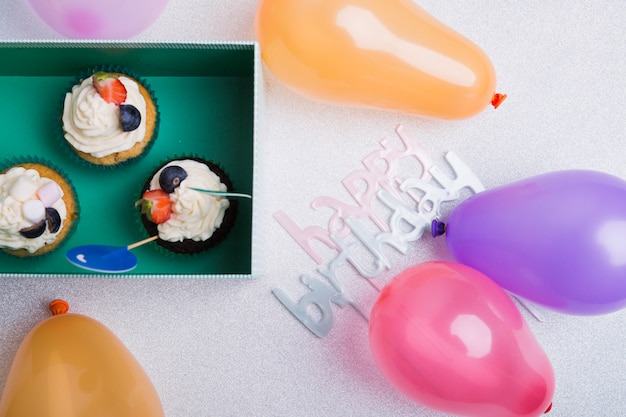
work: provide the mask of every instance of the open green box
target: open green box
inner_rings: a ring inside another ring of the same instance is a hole
[[[151,243],[132,250],[138,259],[138,267],[125,274],[131,277],[145,276],[182,277],[252,277],[256,275],[254,246],[255,155],[261,72],[258,46],[255,42],[126,43],[102,41],[71,41],[55,42],[0,42],[0,90],[3,98],[0,102],[0,113],[4,122],[0,132],[0,159],[33,155],[46,159],[66,173],[75,186],[81,208],[79,223],[75,233],[54,254],[22,259],[0,252],[0,276],[83,276],[94,275],[70,264],[65,258],[65,252],[72,247],[89,244],[125,246],[148,237],[139,224],[134,204],[140,187],[157,165],[173,156],[196,155],[219,164],[230,176],[236,191],[253,195],[253,200],[240,200],[236,225],[224,241],[209,251],[192,256],[169,254]],[[92,168],[77,162],[57,138],[60,101],[72,81],[88,68],[103,65],[118,65],[126,67],[144,79],[154,92],[160,112],[160,128],[154,145],[144,158],[121,167],[107,170]]]

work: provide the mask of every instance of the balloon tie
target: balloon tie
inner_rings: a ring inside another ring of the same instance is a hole
[[[546,410],[545,412],[544,410],[544,414],[546,414],[551,411],[553,405],[552,402],[551,402]]]
[[[446,224],[436,219],[434,219],[431,224],[431,233],[433,237],[437,237],[442,235],[445,233],[446,229]]]
[[[491,103],[495,110],[496,109],[497,109],[502,102],[507,98],[507,95],[505,94],[495,93],[492,99]]]
[[[66,301],[58,299],[51,302],[50,301],[49,308],[50,310],[53,315],[59,315],[67,313],[69,309],[69,305]]]

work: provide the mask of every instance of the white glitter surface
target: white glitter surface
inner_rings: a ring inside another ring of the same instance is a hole
[[[281,305],[270,291],[277,286],[295,298],[306,291],[298,276],[315,271],[316,265],[271,216],[281,209],[302,226],[324,223],[330,214],[309,208],[315,196],[327,195],[349,202],[341,180],[361,166],[361,159],[380,148],[380,139],[394,136],[398,123],[419,139],[438,163],[446,151],[454,151],[490,187],[542,172],[568,168],[598,169],[626,178],[624,155],[626,136],[626,24],[623,1],[503,1],[423,0],[418,4],[480,46],[492,60],[498,76],[498,91],[510,96],[498,110],[489,109],[466,121],[433,121],[411,115],[367,109],[355,109],[314,102],[293,93],[265,70],[266,109],[265,116],[266,136],[261,143],[259,169],[263,179],[262,233],[267,246],[265,276],[255,280],[65,279],[2,279],[0,286],[0,387],[4,386],[15,351],[28,331],[48,314],[46,304],[55,297],[68,300],[73,312],[85,314],[103,322],[127,345],[146,370],[160,394],[167,417],[220,416],[444,416],[407,400],[386,382],[374,364],[369,351],[366,321],[351,307],[335,308],[335,327],[325,339],[316,338]],[[624,311],[598,317],[577,317],[545,312],[546,322],[539,322],[522,309],[524,316],[552,362],[557,379],[552,417],[616,417],[626,415],[626,336]],[[253,22],[256,0],[171,0],[158,21],[135,40],[253,40]],[[20,0],[0,1],[0,40],[61,39],[42,25]],[[423,239],[405,256],[397,256],[388,277],[414,262],[449,258],[442,240]],[[377,296],[371,285],[354,280],[354,296],[366,306]]]

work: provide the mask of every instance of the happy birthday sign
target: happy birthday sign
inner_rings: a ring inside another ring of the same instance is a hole
[[[375,280],[392,267],[392,260],[388,253],[388,248],[406,256],[411,244],[418,240],[440,214],[442,204],[457,200],[464,189],[474,193],[484,190],[482,183],[457,155],[449,151],[445,156],[445,161],[454,175],[449,176],[434,163],[422,145],[402,127],[398,125],[396,132],[400,140],[394,142],[387,138],[380,142],[381,148],[362,160],[364,168],[351,173],[341,182],[354,201],[344,202],[329,196],[317,196],[311,204],[312,209],[330,208],[333,212],[326,227],[315,225],[300,227],[283,211],[275,212],[274,217],[287,232],[319,266],[315,274],[301,274],[300,281],[308,288],[308,292],[297,300],[292,298],[283,290],[276,288],[272,291],[279,301],[305,326],[318,337],[327,336],[334,324],[334,305],[341,307],[351,306],[367,320],[368,315],[359,304],[342,278],[343,267],[350,266],[362,277],[368,280],[377,291],[382,290]],[[405,177],[400,176],[400,167],[407,161],[418,162],[420,169]],[[325,259],[314,246],[315,241],[327,248],[332,256]]]

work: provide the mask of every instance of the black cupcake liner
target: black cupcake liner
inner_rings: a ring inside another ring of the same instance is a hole
[[[229,208],[226,210],[221,226],[216,229],[211,237],[204,241],[195,241],[191,239],[185,239],[179,242],[171,242],[158,238],[156,241],[156,248],[162,253],[171,256],[176,256],[183,255],[192,256],[200,254],[209,250],[225,240],[231,230],[234,226],[237,216],[238,208],[238,201],[231,199]],[[201,156],[194,154],[189,155],[175,156],[163,160],[156,166],[148,176],[146,181],[137,193],[137,200],[141,199],[144,192],[149,190],[151,180],[156,173],[165,165],[173,161],[182,160],[194,160],[206,164],[215,174],[219,176],[222,183],[226,185],[228,191],[233,191],[234,188],[229,176],[219,165]],[[158,225],[149,221],[146,216],[141,214],[138,209],[137,223],[143,234],[147,232],[148,236],[154,236],[158,234]]]

